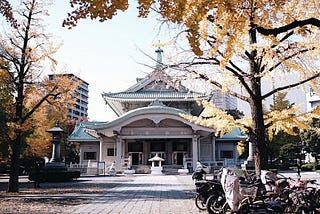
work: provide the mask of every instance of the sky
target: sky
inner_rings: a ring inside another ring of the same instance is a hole
[[[101,95],[104,92],[117,92],[125,90],[135,83],[137,77],[143,77],[152,70],[148,67],[141,64],[154,66],[155,62],[147,56],[145,54],[156,58],[155,48],[153,45],[161,40],[158,31],[158,22],[155,18],[143,19],[137,17],[138,11],[134,5],[130,5],[128,10],[124,12],[119,12],[117,16],[112,19],[102,23],[97,20],[85,19],[87,20],[80,20],[78,26],[70,30],[62,27],[62,20],[67,17],[67,12],[72,12],[67,1],[56,1],[49,9],[50,16],[45,21],[48,33],[52,34],[55,39],[64,42],[62,46],[54,56],[58,63],[58,70],[65,71],[76,75],[89,84],[89,100],[88,113],[90,121],[109,121],[115,119],[116,115],[112,111],[105,103]]]
[[[129,9],[124,12],[120,12],[112,19],[102,23],[97,20],[86,19],[79,21],[78,26],[70,30],[62,27],[62,21],[67,17],[67,13],[72,11],[68,1],[55,1],[49,10],[50,15],[45,21],[49,33],[53,34],[54,38],[63,41],[63,45],[54,57],[58,60],[58,70],[74,74],[78,76],[89,84],[89,99],[88,112],[90,121],[111,121],[117,117],[109,107],[105,103],[101,95],[104,92],[117,92],[124,91],[135,83],[137,77],[143,77],[152,71],[149,67],[140,64],[144,64],[154,66],[155,63],[149,56],[156,58],[155,48],[154,44],[167,41],[169,37],[166,32],[159,33],[159,23],[154,16],[146,19],[137,17],[138,11],[135,5],[130,4],[134,0],[129,0]],[[299,91],[298,95],[296,91],[288,93],[287,98],[298,104],[305,101],[305,92]],[[245,113],[245,115],[250,116],[250,111],[247,103],[238,101],[238,108]],[[164,60],[166,56],[171,54],[166,52],[166,47],[163,47],[164,51]]]

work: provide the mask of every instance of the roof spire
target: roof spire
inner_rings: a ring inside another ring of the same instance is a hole
[[[157,59],[156,68],[160,68],[162,65],[162,55],[163,51],[159,46],[158,48],[155,52],[157,53]]]

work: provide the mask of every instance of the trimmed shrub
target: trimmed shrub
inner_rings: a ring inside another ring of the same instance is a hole
[[[80,172],[78,171],[68,171],[50,170],[41,170],[40,172],[36,172],[34,169],[29,175],[29,179],[30,181],[34,181],[37,179],[41,182],[59,182],[72,181],[72,180],[80,177]]]
[[[301,171],[312,171],[314,166],[312,163],[307,163],[309,164],[303,164],[301,167]]]
[[[288,163],[281,163],[283,164],[279,164],[278,169],[281,170],[288,170],[290,168],[290,164]]]

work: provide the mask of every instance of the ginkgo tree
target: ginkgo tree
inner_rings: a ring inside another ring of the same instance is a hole
[[[158,13],[162,20],[175,25],[182,30],[179,35],[184,35],[190,46],[193,57],[180,57],[181,60],[170,67],[185,73],[185,77],[201,80],[224,93],[228,93],[248,103],[250,107],[252,118],[248,119],[235,120],[207,103],[203,104],[212,110],[212,119],[207,120],[191,117],[188,118],[202,124],[214,127],[218,132],[229,131],[224,129],[227,126],[229,130],[237,126],[241,127],[250,135],[255,147],[255,159],[256,173],[260,175],[260,170],[267,167],[266,146],[265,132],[268,127],[276,131],[285,130],[293,133],[292,129],[293,125],[302,128],[308,128],[306,121],[311,115],[301,115],[296,107],[281,112],[277,111],[272,112],[265,117],[263,113],[263,102],[277,92],[284,91],[307,83],[312,87],[317,88],[316,80],[319,76],[320,6],[319,1],[295,0],[208,0],[138,0],[138,6],[139,16],[145,18],[152,12]],[[128,0],[91,1],[84,0],[70,0],[72,10],[62,24],[70,28],[75,27],[80,19],[88,18],[97,19],[102,22],[113,18],[118,12],[127,10],[129,6]],[[265,87],[265,83],[274,80],[276,84],[271,88]],[[287,79],[288,75],[296,76],[293,80]],[[312,115],[318,117],[316,111]],[[182,52],[186,54],[186,47]]]
[[[42,24],[43,18],[48,14],[46,9],[48,2],[39,0],[23,0],[20,4],[16,4],[17,8],[13,10],[7,1],[1,1],[0,6],[0,11],[8,22],[8,26],[4,26],[5,32],[0,33],[0,59],[9,65],[3,70],[7,74],[10,85],[13,86],[12,97],[13,113],[11,121],[7,122],[9,130],[9,136],[11,140],[10,149],[11,168],[8,189],[9,192],[19,192],[19,162],[22,144],[24,144],[28,135],[37,125],[33,116],[39,111],[41,106],[47,103],[51,106],[58,105],[65,105],[70,97],[74,99],[77,97],[72,96],[74,92],[73,86],[77,87],[77,82],[65,76],[57,75],[55,82],[43,77],[45,68],[47,67],[51,68],[53,73],[55,72],[55,66],[57,63],[52,56],[58,49],[61,44],[56,41],[52,40]]]

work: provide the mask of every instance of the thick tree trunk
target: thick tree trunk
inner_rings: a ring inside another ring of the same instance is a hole
[[[17,88],[16,107],[15,118],[15,122],[18,126],[15,130],[16,137],[15,138],[13,142],[12,149],[11,165],[11,169],[8,187],[8,192],[19,192],[19,178],[20,158],[21,148],[22,136],[22,132],[21,127],[23,124],[23,108],[24,92],[24,88],[23,75],[24,67],[21,67],[21,71],[19,73],[19,83]]]
[[[21,140],[21,134],[17,134],[17,136],[13,143],[11,162],[11,170],[10,175],[8,188],[8,192],[19,192],[19,176],[20,160],[20,156],[21,148],[20,150]]]
[[[251,74],[250,81],[251,88],[250,101],[250,105],[252,117],[252,132],[251,136],[254,147],[255,167],[256,175],[261,175],[261,169],[266,169],[267,165],[267,150],[265,136],[265,130],[263,114],[263,109],[261,87],[261,79],[260,75],[262,71],[261,72],[261,67],[258,62],[257,55],[257,50],[252,50],[249,55],[250,73]],[[250,44],[257,44],[256,30],[257,29],[253,28],[249,31]]]
[[[257,176],[258,175],[260,175],[261,169],[266,169],[267,167],[267,149],[265,137],[265,129],[263,117],[262,100],[258,98],[260,97],[259,95],[255,97],[255,99],[250,104],[252,115],[252,122],[253,120],[252,129],[252,134],[251,139],[254,146],[255,168]],[[256,90],[259,91],[259,89]]]

